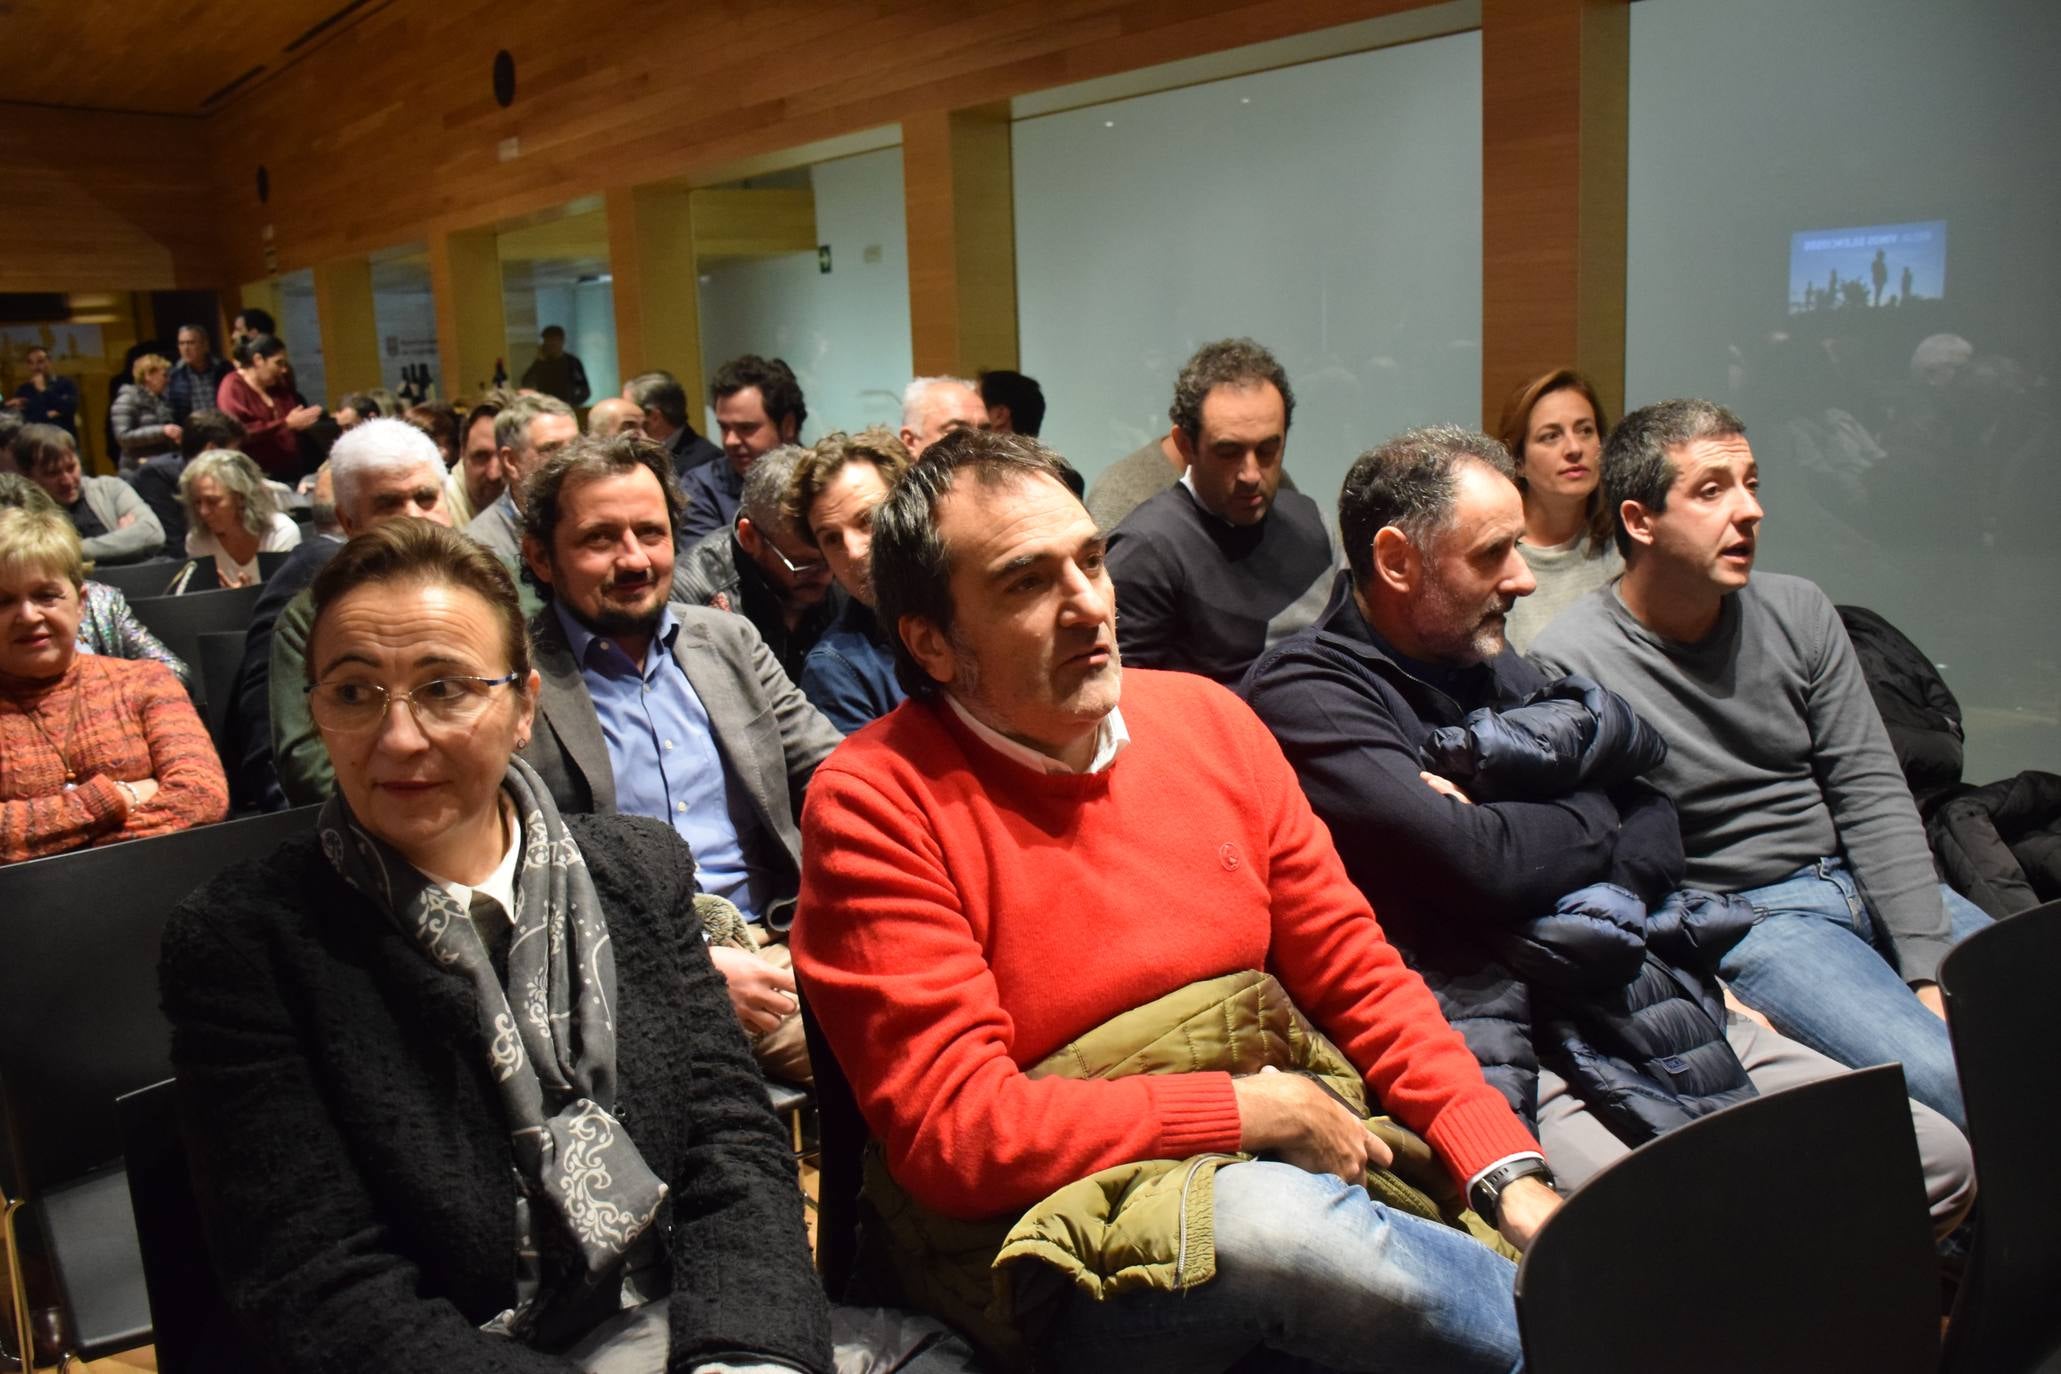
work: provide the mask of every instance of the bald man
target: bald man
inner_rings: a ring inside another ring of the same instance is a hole
[[[976,385],[963,379],[948,377],[918,377],[904,391],[902,423],[898,437],[914,458],[945,433],[955,429],[987,430],[990,426],[987,408]]]
[[[628,435],[645,437],[643,408],[619,395],[599,401],[590,409],[587,419],[587,433],[590,438],[604,439]]]

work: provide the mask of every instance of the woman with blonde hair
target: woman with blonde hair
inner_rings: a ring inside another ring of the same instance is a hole
[[[178,830],[222,819],[228,803],[227,779],[182,684],[162,663],[79,653],[83,561],[78,533],[60,512],[47,509],[0,509],[0,863]]]
[[[77,641],[80,651],[133,660],[152,660],[165,664],[183,684],[189,681],[191,668],[138,620],[122,591],[110,585],[89,579],[83,583]],[[62,516],[62,511],[40,487],[17,474],[0,472],[0,511],[25,510]]]
[[[236,450],[218,449],[198,454],[181,473],[179,495],[190,519],[185,548],[190,561],[174,580],[170,592],[255,585],[262,579],[257,556],[262,552],[283,552],[297,547],[302,539],[297,523],[279,511],[274,491],[252,459]]]
[[[176,423],[168,388],[171,366],[166,358],[153,353],[139,356],[132,365],[132,381],[121,388],[111,407],[112,428],[121,453],[120,466],[124,474],[132,472],[148,459],[178,450],[183,429]]]
[[[1518,464],[1526,524],[1520,550],[1537,583],[1537,590],[1518,601],[1506,620],[1506,637],[1521,652],[1568,605],[1622,573],[1622,561],[1614,543],[1615,515],[1604,507],[1600,490],[1601,455],[1609,427],[1606,411],[1593,383],[1576,369],[1560,368],[1537,377],[1516,388],[1505,403],[1496,434]]]

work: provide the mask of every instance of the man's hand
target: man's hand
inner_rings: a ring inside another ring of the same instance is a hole
[[[1458,785],[1439,775],[1426,771],[1420,771],[1419,778],[1436,792],[1465,804],[1472,804],[1471,799]]]
[[[167,424],[161,428],[164,437],[174,444],[179,443],[183,438],[183,428],[177,424]]]
[[[750,953],[723,946],[710,945],[709,954],[718,971],[725,979],[734,1011],[746,1030],[753,1035],[765,1035],[800,1008],[792,971],[780,968]]]
[[[1946,1020],[1947,1016],[1942,994],[1938,984],[1931,982],[1924,982],[1914,985],[1913,990],[1918,999],[1925,1008],[1942,1020]]]
[[[1389,1166],[1394,1156],[1387,1145],[1313,1079],[1267,1067],[1258,1074],[1235,1079],[1234,1088],[1241,1119],[1241,1151],[1269,1154],[1312,1173],[1332,1174],[1349,1183],[1363,1183],[1366,1170]]]
[[[1504,1238],[1521,1251],[1527,1249],[1542,1225],[1562,1204],[1562,1198],[1537,1176],[1526,1176],[1516,1180],[1503,1190],[1498,1203],[1499,1229]]]
[[[138,517],[136,513],[133,512],[122,515],[118,520],[117,525],[117,529],[127,528],[136,523]]]

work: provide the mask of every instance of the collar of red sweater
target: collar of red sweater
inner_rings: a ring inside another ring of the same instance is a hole
[[[984,743],[1011,760],[1035,771],[1048,775],[1071,775],[1077,773],[1061,761],[1002,734],[975,718],[951,692],[944,692],[944,698],[958,718]],[[1087,768],[1079,771],[1085,776],[1099,773],[1110,767],[1121,750],[1128,745],[1130,737],[1119,708],[1113,708],[1098,725],[1095,752]]]

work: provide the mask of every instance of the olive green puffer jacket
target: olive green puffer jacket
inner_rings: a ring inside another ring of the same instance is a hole
[[[886,1248],[905,1302],[957,1325],[1000,1364],[1027,1367],[1027,1347],[1071,1289],[1099,1300],[1135,1291],[1178,1291],[1208,1283],[1214,1276],[1214,1178],[1217,1168],[1252,1158],[1231,1152],[1110,1167],[1061,1188],[1016,1218],[961,1221],[924,1209],[893,1182],[875,1149],[866,1160],[865,1196],[881,1222]],[[1303,1017],[1271,974],[1243,971],[1195,983],[1111,1019],[1028,1068],[1029,1075],[1091,1079],[1218,1070],[1244,1076],[1268,1067],[1311,1075],[1362,1118],[1368,1117],[1364,1082],[1343,1055]],[[1512,1259],[1517,1255],[1487,1223],[1471,1212],[1427,1143],[1385,1116],[1366,1123],[1394,1152],[1393,1168],[1370,1172],[1365,1182],[1372,1196],[1393,1209],[1456,1226]]]

